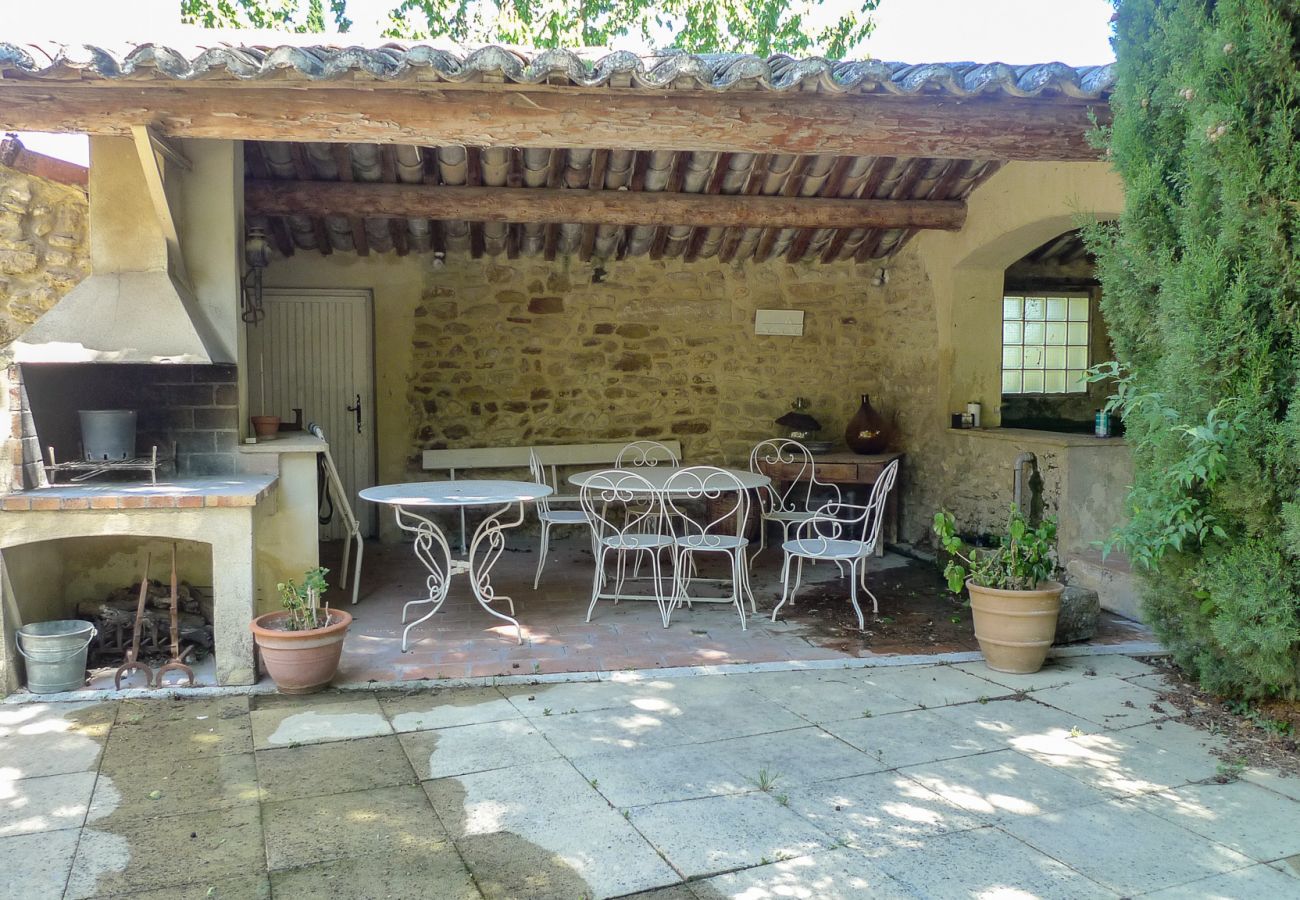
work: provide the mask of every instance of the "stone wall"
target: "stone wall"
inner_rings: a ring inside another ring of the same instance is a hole
[[[877,408],[898,417],[900,450],[925,452],[920,436],[933,416],[937,385],[931,375],[935,340],[933,307],[920,266],[907,254],[892,264],[889,284],[873,288],[870,269],[851,265],[791,265],[781,262],[734,267],[707,260],[695,262],[634,260],[607,263],[603,282],[593,283],[591,266],[572,262],[451,260],[427,271],[423,295],[413,311],[413,357],[407,398],[408,474],[418,476],[421,449],[541,443],[575,443],[633,438],[678,438],[687,462],[716,462],[744,466],[753,443],[782,432],[773,422],[801,395],[824,426],[824,438],[840,440],[862,392],[870,393]],[[756,308],[798,309],[806,313],[802,337],[754,335]]]
[[[87,224],[87,202],[85,192],[77,188],[37,178],[0,166],[0,346],[6,346],[88,273]]]
[[[89,272],[86,193],[81,189],[31,176],[0,165],[0,395],[7,397],[10,409],[21,407],[22,383],[14,378],[7,347],[11,342]],[[21,412],[6,430],[0,451],[0,492],[22,485],[23,458]],[[34,471],[39,454],[28,460],[28,468]]]

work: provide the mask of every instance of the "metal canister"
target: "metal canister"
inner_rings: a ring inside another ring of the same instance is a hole
[[[1097,437],[1107,438],[1111,436],[1111,423],[1110,414],[1104,410],[1100,410],[1095,414],[1094,421],[1094,432]]]

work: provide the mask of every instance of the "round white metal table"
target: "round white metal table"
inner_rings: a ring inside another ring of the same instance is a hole
[[[414,535],[414,553],[429,574],[426,580],[428,596],[404,604],[402,618],[405,623],[408,607],[428,603],[433,605],[428,613],[406,625],[402,637],[402,652],[406,651],[410,631],[433,616],[445,601],[453,575],[466,573],[476,600],[491,615],[509,622],[515,626],[519,643],[523,643],[521,626],[514,617],[513,599],[495,593],[490,580],[490,572],[504,550],[504,531],[522,524],[525,504],[547,496],[553,492],[552,487],[532,482],[493,480],[459,480],[418,482],[376,486],[359,491],[359,496],[364,500],[392,507],[399,528]],[[476,526],[465,560],[454,558],[445,535],[433,519],[414,511],[416,509],[491,507],[495,508]],[[506,601],[510,610],[510,616],[491,606],[497,601]],[[518,512],[510,519],[505,518],[513,509]]]

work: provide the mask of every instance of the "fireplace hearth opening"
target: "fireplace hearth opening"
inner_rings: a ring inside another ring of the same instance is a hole
[[[28,364],[20,366],[23,409],[11,410],[21,415],[25,458],[35,453],[50,483],[65,483],[86,478],[149,481],[161,477],[182,478],[235,475],[239,427],[237,371],[233,365],[175,365],[106,363]],[[36,488],[34,466],[24,466],[24,487]],[[134,413],[134,429],[127,423]]]

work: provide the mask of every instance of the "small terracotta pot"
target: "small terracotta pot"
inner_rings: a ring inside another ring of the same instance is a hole
[[[288,694],[304,694],[320,690],[330,683],[338,668],[344,639],[353,617],[345,610],[330,609],[330,624],[321,628],[297,631],[285,630],[274,626],[290,615],[284,611],[269,613],[255,618],[250,626],[266,668],[280,692]]]
[[[259,440],[268,440],[277,438],[281,419],[277,416],[252,416],[250,420],[255,433]]]
[[[995,671],[1018,674],[1030,674],[1040,670],[1054,638],[1064,585],[1050,581],[1041,582],[1035,590],[1005,590],[979,586],[968,580],[966,585],[970,595],[976,637],[987,665]]]

